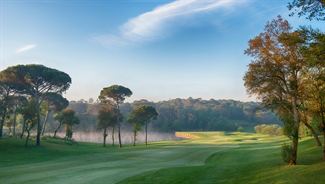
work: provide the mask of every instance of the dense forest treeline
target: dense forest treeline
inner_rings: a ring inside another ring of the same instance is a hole
[[[150,128],[154,131],[164,132],[183,131],[237,131],[239,127],[252,127],[259,124],[282,124],[271,111],[262,111],[258,110],[260,106],[258,102],[244,102],[232,100],[218,100],[212,99],[208,100],[204,100],[200,98],[195,99],[191,98],[185,99],[181,99],[179,98],[165,101],[151,102],[144,99],[132,102],[133,103],[123,103],[119,106],[124,118],[122,129],[130,129],[131,125],[127,124],[125,120],[129,117],[132,110],[141,105],[149,105],[155,107],[158,113],[157,119],[150,124]],[[80,121],[80,124],[74,126],[74,131],[82,131],[89,132],[96,131],[97,127],[97,120],[98,110],[101,104],[90,100],[88,101],[80,100],[78,101],[70,101],[69,105],[75,112]],[[52,124],[54,128],[55,121]],[[50,122],[48,126],[51,126]]]

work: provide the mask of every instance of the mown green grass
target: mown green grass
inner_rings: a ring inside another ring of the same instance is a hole
[[[123,145],[122,149],[108,145],[104,149],[101,144],[85,143],[72,144],[68,142],[50,139],[43,140],[40,147],[34,146],[35,141],[30,141],[30,147],[24,147],[24,140],[8,138],[0,138],[0,183],[130,183],[325,183],[325,163],[320,161],[322,157],[322,147],[316,147],[313,138],[305,138],[299,141],[298,166],[285,166],[280,155],[282,143],[290,141],[284,137],[274,137],[248,133],[224,132],[189,132],[200,137],[196,139],[177,141],[166,141],[150,143],[146,146],[140,144],[135,147],[131,145]]]

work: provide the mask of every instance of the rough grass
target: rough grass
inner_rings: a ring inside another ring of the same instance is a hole
[[[126,145],[121,149],[107,145],[104,149],[101,144],[85,143],[72,144],[64,141],[47,138],[43,140],[40,147],[34,146],[36,141],[30,141],[30,147],[24,147],[24,140],[8,138],[0,138],[0,183],[130,183],[325,183],[325,163],[320,161],[322,157],[322,147],[315,147],[314,139],[306,138],[299,141],[298,166],[285,166],[281,156],[281,144],[289,140],[284,137],[275,137],[246,133],[216,132],[190,132],[201,138],[188,140],[157,142],[151,143],[147,146],[141,145],[136,146]]]

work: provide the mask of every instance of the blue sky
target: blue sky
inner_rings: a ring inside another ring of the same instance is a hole
[[[242,79],[247,69],[247,65],[251,59],[243,54],[248,45],[247,41],[262,32],[265,24],[280,15],[291,23],[295,27],[302,25],[310,25],[325,30],[325,22],[311,21],[301,18],[288,16],[289,12],[286,6],[290,0],[138,0],[1,0],[1,70],[14,65],[35,63],[40,64],[63,71],[69,74],[72,79],[72,84],[69,90],[63,95],[69,100],[75,100],[92,98],[96,99],[103,88],[116,84],[130,88],[134,94],[126,101],[131,102],[135,100],[144,99],[151,101],[167,100],[176,98],[231,99],[245,101],[255,101],[254,97],[249,98],[246,94]]]

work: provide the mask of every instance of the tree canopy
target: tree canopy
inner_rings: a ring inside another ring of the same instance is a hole
[[[75,124],[79,124],[80,120],[75,116],[75,112],[74,110],[70,108],[67,108],[63,110],[54,116],[55,120],[59,121],[59,124],[55,131],[54,136],[55,137],[57,130],[63,125],[65,125],[66,133],[66,139],[67,139],[71,140],[73,132],[72,127]]]
[[[49,92],[44,94],[43,93],[43,97],[45,104],[46,102],[47,107],[47,111],[45,119],[43,125],[42,131],[42,135],[44,135],[47,121],[49,114],[51,111],[56,112],[58,112],[64,109],[69,106],[69,101],[60,94],[55,93],[51,92]]]
[[[134,124],[134,130],[139,129],[139,126],[141,126],[145,125],[145,134],[146,132],[145,141],[146,146],[147,144],[147,124],[151,122],[153,120],[157,118],[158,114],[155,108],[151,106],[147,105],[141,105],[139,106],[131,112],[131,116],[128,120],[128,122],[133,122]]]
[[[129,97],[132,95],[132,91],[130,89],[120,85],[112,85],[112,86],[104,88],[101,90],[99,98],[101,102],[106,102],[112,100],[117,104],[122,103],[125,99],[125,97]]]
[[[40,145],[41,124],[40,109],[40,105],[44,99],[42,98],[44,94],[50,92],[57,93],[61,93],[65,91],[69,88],[71,83],[71,79],[69,75],[65,73],[55,69],[49,68],[45,66],[36,64],[31,64],[29,65],[18,65],[9,67],[1,72],[3,72],[2,82],[10,83],[15,86],[15,88],[20,90],[20,93],[24,94],[29,95],[35,98],[36,108],[37,106],[37,115],[38,119],[37,128],[37,134],[36,145]]]
[[[296,13],[297,13],[299,17],[302,16],[307,15],[307,19],[311,20],[313,19],[325,21],[325,0],[293,0],[293,2],[288,4],[288,9],[294,11],[289,15],[292,16]]]
[[[98,97],[102,104],[103,103],[109,105],[110,105],[112,99],[114,104],[115,102],[116,107],[117,121],[118,129],[119,147],[122,148],[120,130],[120,123],[119,108],[119,104],[122,103],[125,99],[125,97],[128,97],[132,95],[132,91],[130,89],[123,86],[117,85],[112,85],[112,86],[104,88],[101,91],[99,97]]]
[[[107,130],[110,128],[114,129],[113,128],[116,124],[116,114],[111,106],[107,105],[105,106],[101,106],[98,111],[97,125],[98,129],[99,130],[103,130],[103,146],[106,147],[106,144]]]
[[[250,64],[248,70],[244,76],[245,86],[249,94],[256,94],[265,107],[273,109],[279,114],[288,113],[292,115],[294,122],[292,126],[293,130],[291,135],[293,148],[291,157],[290,164],[296,164],[296,158],[298,142],[298,133],[300,120],[299,117],[298,107],[301,102],[303,94],[301,92],[303,85],[301,85],[302,79],[301,74],[302,70],[306,63],[299,51],[300,41],[299,34],[293,31],[289,23],[280,16],[277,18],[267,23],[263,33],[248,41],[249,48],[245,50],[245,54],[254,58]]]

